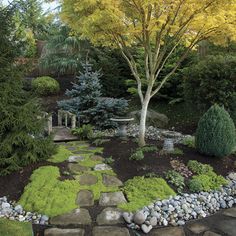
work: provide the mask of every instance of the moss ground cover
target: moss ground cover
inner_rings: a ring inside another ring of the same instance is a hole
[[[3,236],[32,236],[32,227],[30,223],[25,223],[16,221],[12,221],[7,219],[0,219],[0,235]]]
[[[60,181],[60,172],[58,167],[52,166],[44,166],[34,171],[30,179],[31,182],[26,186],[23,194],[20,199],[19,203],[23,205],[25,209],[29,211],[33,211],[45,214],[49,216],[54,216],[62,214],[69,212],[78,207],[75,203],[76,197],[78,192],[83,189],[91,190],[93,192],[95,200],[99,199],[101,192],[109,192],[118,191],[118,187],[107,187],[102,183],[103,178],[102,174],[115,175],[115,174],[112,170],[98,171],[92,171],[92,170],[77,174],[75,177],[75,180],[70,180]],[[82,146],[80,142],[74,142],[68,146],[60,145],[58,149],[58,153],[50,158],[49,161],[57,163],[67,160],[70,155],[74,154],[67,148],[74,147],[73,151],[84,150],[88,150],[88,145],[84,144]],[[90,157],[99,151],[101,151],[101,148],[96,148],[92,149],[89,149],[90,153],[83,154],[86,158],[78,163],[84,166],[93,167],[97,164],[102,163],[102,161],[91,160]],[[91,174],[97,177],[97,183],[90,185],[80,185],[79,180],[81,175],[86,173],[87,174]]]
[[[164,199],[176,195],[175,193],[169,186],[164,179],[160,178],[150,178],[138,177],[134,177],[134,178],[127,181],[126,181],[123,189],[126,195],[129,202],[125,204],[120,204],[119,207],[124,210],[129,211],[134,211],[139,209],[145,206],[158,199]]]
[[[60,145],[58,148],[57,153],[47,160],[54,163],[59,163],[64,161],[68,159],[69,155],[70,156],[74,154],[64,146]]]

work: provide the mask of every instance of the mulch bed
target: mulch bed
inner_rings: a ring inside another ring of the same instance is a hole
[[[70,171],[68,169],[68,164],[67,162],[57,163],[53,163],[46,161],[41,161],[43,162],[34,163],[25,167],[24,166],[21,170],[17,171],[5,176],[0,176],[0,197],[5,196],[7,196],[8,200],[11,200],[15,201],[19,200],[19,199],[22,194],[24,190],[24,188],[30,181],[30,177],[34,170],[35,170],[42,166],[57,166],[60,170],[61,176],[60,180],[68,179],[72,179],[73,177],[69,175],[65,175],[62,173]]]
[[[166,155],[161,155],[158,153],[145,153],[145,157],[142,161],[128,160],[132,153],[138,147],[137,143],[133,142],[132,140],[124,141],[115,138],[110,141],[104,144],[104,156],[108,158],[112,156],[115,161],[111,165],[114,170],[122,181],[125,181],[136,176],[142,176],[150,173],[154,173],[160,176],[164,176],[164,172],[171,169],[170,161],[177,159],[185,164],[190,160],[196,160],[202,163],[206,164],[210,164],[214,169],[216,173],[225,176],[231,171],[236,171],[235,164],[236,156],[232,155],[228,157],[220,158],[206,156],[199,154],[195,149],[189,148],[181,145],[177,146],[185,153],[182,155],[176,155],[170,154]],[[163,143],[152,142],[154,141],[148,141],[148,144],[155,144],[161,149]]]

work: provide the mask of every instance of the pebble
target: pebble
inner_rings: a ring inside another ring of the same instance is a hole
[[[152,204],[150,204],[134,214],[134,218],[129,218],[128,222],[126,219],[129,213],[123,215],[127,223],[132,226],[133,229],[137,228],[141,228],[144,233],[148,233],[151,229],[157,225],[164,226],[172,225],[175,226],[182,226],[188,221],[193,219],[204,218],[214,213],[222,208],[229,208],[236,204],[236,180],[231,180],[227,186],[223,187],[219,190],[215,191],[187,194],[187,193],[169,198],[164,200],[158,200]]]
[[[35,213],[28,212],[24,211],[22,206],[18,204],[17,206],[16,203],[12,201],[7,202],[7,197],[3,196],[5,197],[0,197],[0,218],[7,218],[11,220],[16,220],[20,222],[31,222],[37,224],[41,223],[39,224],[47,225],[49,220],[49,218],[48,216]]]

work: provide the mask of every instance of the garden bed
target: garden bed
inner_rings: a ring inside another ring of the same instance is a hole
[[[164,177],[164,172],[172,169],[170,162],[172,160],[178,160],[186,165],[189,160],[196,160],[204,164],[210,164],[213,168],[216,173],[225,176],[230,172],[234,172],[236,169],[236,163],[235,155],[231,155],[227,157],[222,158],[210,157],[199,154],[195,149],[191,148],[181,145],[175,146],[179,149],[183,151],[183,155],[167,154],[160,154],[159,152],[155,152],[145,153],[145,156],[143,160],[136,161],[134,160],[129,160],[129,158],[134,151],[138,148],[138,144],[132,140],[123,141],[117,138],[114,138],[109,141],[103,144],[104,148],[104,155],[106,158],[111,157],[115,160],[111,165],[114,170],[119,178],[123,181],[133,178],[135,176],[142,176],[151,174],[155,174],[158,176]],[[152,145],[157,145],[160,151],[162,143],[154,141],[148,141],[147,144]]]

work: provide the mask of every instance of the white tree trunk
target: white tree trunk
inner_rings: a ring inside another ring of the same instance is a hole
[[[140,118],[139,135],[139,146],[145,146],[145,138],[146,122],[146,118],[147,114],[148,106],[150,99],[150,95],[146,96],[145,97],[145,98],[142,104],[142,108]]]

